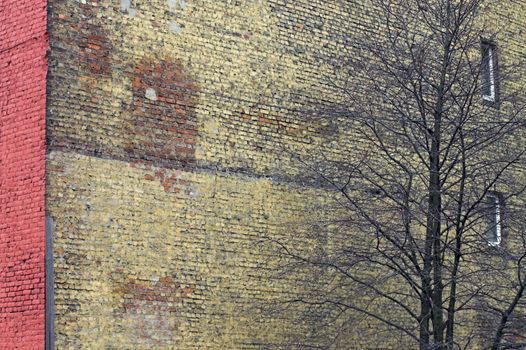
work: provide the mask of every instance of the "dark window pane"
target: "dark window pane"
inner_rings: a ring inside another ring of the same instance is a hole
[[[485,96],[491,96],[491,88],[490,67],[490,60],[489,51],[490,49],[487,45],[484,49],[483,68],[484,68],[483,77],[484,79],[483,92]]]
[[[495,54],[494,45],[487,43],[482,43],[482,81],[483,95],[485,100],[495,101]]]
[[[487,241],[491,244],[496,245],[500,244],[501,238],[501,229],[500,206],[499,199],[497,195],[488,196],[487,205],[487,220],[488,224],[486,236]]]

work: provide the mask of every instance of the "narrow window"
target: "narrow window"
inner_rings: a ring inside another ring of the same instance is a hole
[[[495,45],[489,42],[482,42],[482,53],[483,57],[482,61],[483,95],[484,100],[492,103],[496,102],[497,97],[496,78],[497,67],[496,66],[496,50]]]
[[[496,194],[489,194],[488,197],[488,223],[487,236],[486,238],[489,244],[493,246],[499,246],[501,242],[501,205],[500,197]]]

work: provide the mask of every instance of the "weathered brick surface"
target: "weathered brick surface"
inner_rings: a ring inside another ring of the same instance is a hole
[[[332,21],[333,35],[346,31],[342,24],[351,15],[340,8],[319,3],[312,10],[307,3],[252,2],[168,1],[131,2],[91,1],[50,1],[51,68],[49,82],[47,208],[55,223],[56,331],[58,348],[180,348],[227,349],[260,348],[262,344],[279,341],[281,332],[299,332],[280,318],[271,319],[254,309],[255,304],[294,292],[294,281],[268,280],[269,247],[259,244],[264,237],[288,234],[315,199],[320,204],[322,196],[318,189],[304,188],[293,179],[303,169],[289,159],[288,149],[307,153],[316,149],[324,139],[316,127],[299,121],[300,100],[318,101],[319,96],[332,97],[330,88],[319,80],[322,68],[315,54],[329,54],[338,44],[328,39],[314,18],[317,10]],[[294,93],[306,87],[313,87],[309,96]],[[295,37],[294,47],[287,43]]]
[[[310,190],[293,190],[283,185],[274,184],[268,179],[258,179],[230,174],[171,170],[62,152],[52,152],[48,158],[48,172],[54,175],[48,179],[48,210],[55,216],[56,322],[58,348],[76,348],[81,345],[86,348],[182,348],[226,349],[255,348],[255,344],[270,340],[286,326],[263,318],[255,309],[249,310],[246,306],[291,291],[295,286],[280,281],[264,280],[258,266],[269,258],[268,248],[258,243],[266,235],[280,235],[287,222],[298,221],[305,212],[300,205],[317,196]],[[254,327],[262,333],[254,333]]]
[[[323,76],[329,70],[321,62],[344,50],[345,34],[359,30],[368,17],[366,0],[348,10],[331,1],[213,1],[153,0],[149,1],[71,0],[50,0],[51,59],[48,99],[47,211],[55,221],[56,333],[58,348],[250,349],[278,341],[289,325],[284,319],[268,317],[251,308],[255,302],[267,301],[282,295],[293,295],[298,286],[292,278],[277,281],[264,278],[264,269],[269,268],[269,251],[258,243],[263,237],[290,234],[305,217],[314,220],[311,209],[324,204],[325,194],[321,189],[307,186],[297,178],[304,169],[290,159],[288,150],[311,156],[319,149],[332,158],[348,157],[346,146],[353,142],[351,130],[338,130],[339,147],[327,142],[327,134],[335,132],[299,119],[303,108],[337,98]],[[515,26],[520,27],[520,19],[514,17]],[[301,329],[287,329],[300,335]]]
[[[0,349],[44,349],[44,263],[45,241],[44,199],[45,153],[45,121],[47,54],[48,45],[46,33],[46,1],[36,0],[5,0],[0,3]]]

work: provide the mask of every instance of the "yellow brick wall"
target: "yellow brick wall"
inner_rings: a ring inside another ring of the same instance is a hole
[[[268,259],[269,249],[258,242],[266,235],[279,235],[284,224],[302,218],[301,208],[315,192],[311,190],[293,190],[265,179],[256,179],[239,175],[203,172],[189,172],[137,166],[124,162],[53,151],[48,157],[48,166],[53,175],[48,184],[48,211],[55,217],[56,323],[58,348],[177,348],[232,349],[250,347],[246,342],[263,342],[271,340],[281,330],[259,321],[254,302],[268,300],[295,287],[282,281],[261,279],[266,274],[257,267]],[[168,191],[155,174],[159,172],[177,178]],[[263,332],[254,335],[254,327]]]
[[[319,151],[334,159],[348,156],[352,141],[352,130],[338,130],[338,147],[331,143],[322,126],[307,123],[301,117],[307,107],[339,98],[324,78],[331,71],[323,61],[353,52],[340,39],[351,31],[359,32],[368,15],[368,1],[358,1],[352,6],[342,6],[339,1],[223,0],[49,0],[51,49],[48,103],[47,212],[54,219],[56,338],[57,349],[250,349],[281,341],[284,333],[305,331],[285,318],[263,314],[257,306],[262,302],[294,294],[299,287],[291,276],[273,280],[267,270],[275,264],[269,245],[259,244],[263,238],[297,234],[294,230],[323,212],[314,209],[327,203],[330,194],[301,180],[305,169],[291,158],[290,151],[314,158]],[[523,26],[524,1],[509,2],[498,18],[509,18],[515,29]],[[361,330],[351,335],[351,348],[360,342]],[[522,55],[525,45],[512,43]]]

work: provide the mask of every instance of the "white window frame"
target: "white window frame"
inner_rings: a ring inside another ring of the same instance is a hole
[[[489,73],[489,81],[490,95],[483,94],[483,99],[490,102],[495,102],[496,89],[495,86],[495,66],[494,55],[493,51],[495,46],[490,43],[484,43],[484,49],[487,50],[488,59],[487,63],[489,67],[485,67]],[[485,57],[483,57],[484,62],[485,64]],[[484,54],[485,56],[486,52],[485,50]]]
[[[499,196],[496,194],[491,194],[487,196],[492,200],[492,208],[491,206],[492,211],[490,215],[494,216],[495,221],[495,227],[490,228],[492,236],[494,231],[496,235],[496,239],[494,240],[487,239],[489,245],[494,246],[500,246],[502,239],[501,215],[501,202]]]

